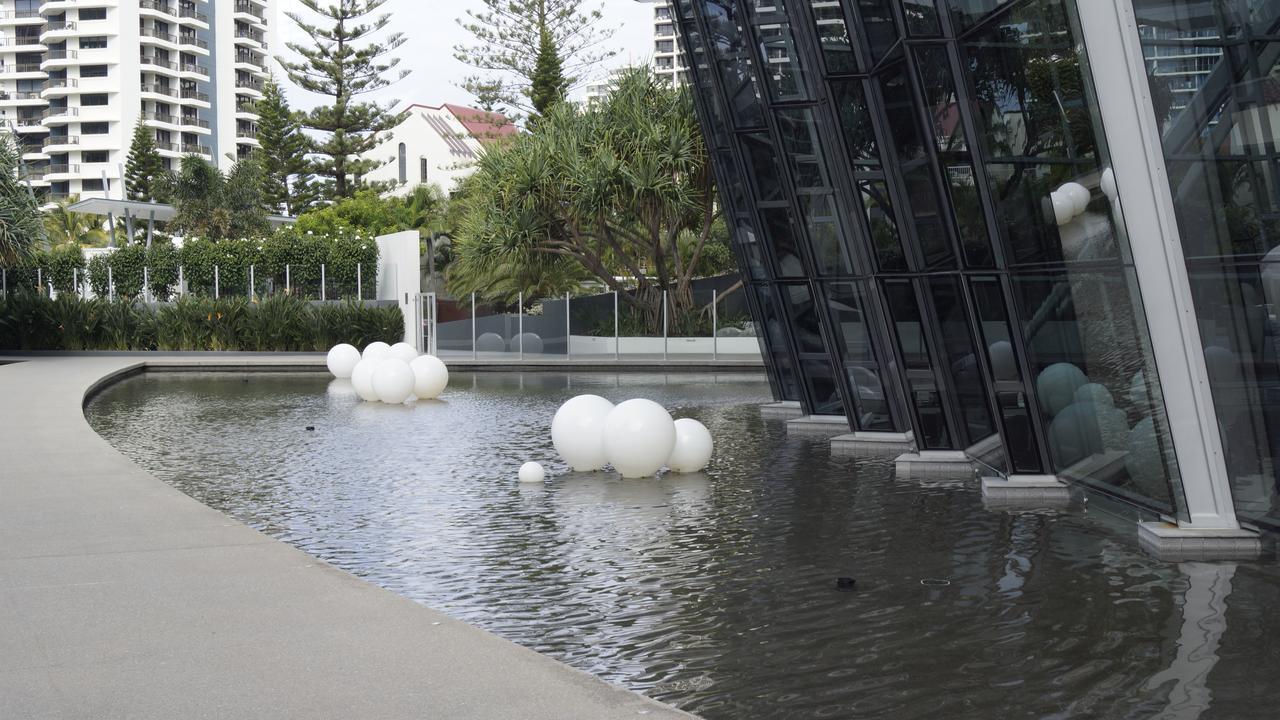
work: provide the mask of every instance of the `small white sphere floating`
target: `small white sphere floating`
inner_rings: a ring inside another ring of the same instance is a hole
[[[603,441],[603,431],[606,419],[614,409],[614,403],[597,395],[585,394],[574,397],[563,403],[554,416],[551,428],[552,443],[557,452],[575,471],[584,472],[602,469],[609,461],[605,453]]]
[[[521,483],[542,483],[545,479],[545,471],[542,465],[536,462],[530,461],[523,464],[519,469],[518,474],[518,478]]]
[[[360,351],[352,345],[343,343],[334,346],[327,354],[326,365],[328,369],[335,378],[344,379],[349,379],[355,366],[362,358]]]
[[[377,360],[384,359],[390,355],[391,346],[384,342],[380,341],[376,341],[366,346],[362,354],[362,359]]]
[[[421,355],[414,358],[409,364],[413,377],[412,393],[419,399],[433,399],[438,397],[448,385],[449,375],[446,365],[436,357],[431,355]]]
[[[373,402],[379,400],[372,383],[374,370],[379,361],[365,358],[359,361],[353,369],[350,379],[357,395],[365,401]]]
[[[405,342],[400,342],[391,346],[389,354],[392,358],[399,359],[406,363],[409,363],[418,356],[417,349]]]
[[[625,478],[640,478],[654,475],[665,465],[676,443],[676,428],[670,414],[658,403],[644,399],[632,399],[619,404],[606,417],[603,431],[604,451],[609,463]]]
[[[1079,216],[1085,212],[1091,199],[1091,195],[1088,189],[1079,183],[1073,182],[1069,182],[1064,184],[1059,188],[1059,192],[1063,192],[1072,200],[1074,207],[1073,212],[1073,216]]]
[[[394,405],[403,403],[413,397],[415,376],[408,363],[395,357],[389,357],[377,362],[373,369],[371,382],[374,393],[378,399],[385,403]]]
[[[674,421],[676,436],[675,444],[666,464],[671,471],[679,473],[687,473],[698,472],[706,468],[710,461],[713,451],[713,439],[708,429],[700,422],[694,419],[683,418]]]

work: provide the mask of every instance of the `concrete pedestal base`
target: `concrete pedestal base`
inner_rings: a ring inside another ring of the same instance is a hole
[[[920,451],[901,455],[895,459],[895,476],[901,480],[967,480],[972,479],[974,472],[972,460],[964,451]]]
[[[1069,487],[1055,476],[1049,475],[1014,475],[1007,478],[997,478],[985,477],[981,480],[983,503],[990,509],[1014,509],[1055,508],[1067,506],[1070,501]]]
[[[808,415],[788,420],[786,425],[788,434],[810,437],[831,437],[848,433],[849,429],[848,421],[844,416],[824,415]]]
[[[1162,560],[1174,561],[1187,560],[1208,560],[1253,559],[1261,554],[1261,543],[1258,533],[1243,529],[1223,530],[1185,529],[1166,522],[1139,522],[1139,543],[1144,550]]]
[[[803,417],[804,413],[798,401],[784,401],[780,402],[765,404],[760,406],[760,413],[763,418],[774,420],[788,420]]]
[[[895,454],[913,451],[915,447],[913,433],[870,432],[861,431],[839,435],[831,439],[831,451],[834,456],[859,456]]]

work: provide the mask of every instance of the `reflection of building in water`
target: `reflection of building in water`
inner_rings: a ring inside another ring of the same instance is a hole
[[[1151,691],[1162,689],[1167,693],[1167,704],[1156,717],[1166,720],[1195,720],[1210,708],[1212,693],[1208,686],[1208,677],[1219,661],[1218,648],[1227,628],[1226,613],[1236,565],[1231,563],[1216,564],[1189,562],[1178,566],[1189,582],[1182,606],[1183,622],[1176,656],[1168,668],[1150,678],[1144,689]]]
[[[1275,309],[1258,286],[1247,290],[1199,273],[1204,257],[1260,258],[1280,243],[1280,214],[1273,209],[1280,117],[1272,115],[1271,69],[1280,57],[1280,45],[1246,38],[1275,37],[1280,1],[1251,3],[1247,13],[1205,1],[956,0],[844,3],[827,0],[708,0],[671,6],[689,57],[696,100],[778,401],[796,401],[807,415],[837,417],[859,442],[912,443],[924,459],[1002,447],[991,459],[1001,492],[1080,486],[1122,499],[1172,523],[1144,530],[1152,545],[1166,549],[1214,533],[1211,552],[1252,552],[1258,545],[1235,514],[1266,525],[1275,506],[1280,427],[1271,417],[1280,402]],[[1143,67],[1152,72],[1152,106],[1136,107],[1133,98],[1148,96]],[[1185,257],[1170,263],[1165,249],[1182,245]],[[1142,151],[1164,141],[1167,159]],[[1204,159],[1217,151],[1232,155],[1226,164]],[[1186,324],[1193,315],[1201,319],[1201,338]]]

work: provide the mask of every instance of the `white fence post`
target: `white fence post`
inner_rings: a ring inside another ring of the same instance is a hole
[[[713,287],[712,294],[712,331],[713,353],[713,360],[718,360],[718,310],[717,299],[718,295],[717,291]]]

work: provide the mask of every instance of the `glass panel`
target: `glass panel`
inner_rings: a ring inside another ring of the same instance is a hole
[[[834,326],[834,331],[849,387],[853,392],[858,415],[854,424],[857,429],[879,431],[896,431],[887,401],[887,389],[882,381],[879,364],[873,351],[873,342],[868,329],[860,285],[851,282],[829,284],[826,289],[828,310]]]
[[[1086,272],[1060,272],[1013,277],[1014,288],[1019,297],[1021,332],[1025,339],[1050,455],[1058,474],[1102,487],[1127,499],[1172,514],[1175,508],[1170,484],[1178,477],[1161,392],[1139,301],[1134,274],[1130,269]]]
[[[765,235],[774,254],[776,271],[779,277],[797,278],[806,276],[795,236],[795,230],[791,212],[785,208],[765,208],[760,211],[764,222]]]
[[[832,89],[841,127],[852,163],[861,168],[867,166],[879,167],[881,163],[877,142],[871,120],[867,110],[865,93],[861,80],[832,82]]]
[[[797,401],[801,399],[796,369],[790,354],[789,334],[788,325],[782,313],[776,293],[770,285],[755,286],[757,306],[763,326],[758,333],[771,353],[770,364],[778,384],[782,400]]]
[[[758,280],[767,279],[768,275],[763,253],[754,226],[749,217],[745,216],[736,216],[734,223],[736,231],[733,240],[740,255],[745,261],[749,273],[752,278]]]
[[[816,27],[816,31],[828,72],[835,74],[850,73],[857,71],[857,64],[853,49],[853,45],[841,5],[830,0],[810,0],[811,10]]]
[[[831,363],[824,360],[803,360],[801,363],[803,376],[813,403],[813,413],[821,415],[844,415],[845,411]]]
[[[952,446],[945,416],[929,356],[927,340],[914,290],[909,280],[886,280],[884,286],[885,298],[900,349],[908,386],[908,393],[916,415],[920,432],[919,442],[924,449],[948,449]]]
[[[900,239],[887,184],[882,181],[860,181],[858,185],[876,256],[881,269],[886,271],[905,270],[907,265]]]
[[[941,152],[962,152],[968,150],[964,127],[960,112],[960,103],[947,51],[944,47],[935,45],[918,46],[914,51],[922,88],[927,104],[928,117],[936,147]]]
[[[941,31],[936,7],[935,0],[902,0],[909,35],[918,36],[937,36]]]
[[[819,354],[827,352],[821,332],[821,322],[814,303],[812,293],[808,284],[790,284],[782,287],[789,309],[798,349],[801,354]]]
[[[970,285],[982,338],[992,375],[996,402],[1003,430],[1003,443],[1008,466],[1014,473],[1039,474],[1044,472],[1040,457],[1039,443],[1029,411],[1016,349],[1002,290],[998,278],[972,278]]]
[[[961,441],[968,447],[995,433],[988,402],[987,388],[970,331],[970,324],[964,300],[961,294],[958,278],[953,276],[935,276],[927,280],[927,286],[932,300],[945,355],[945,364],[957,397],[963,427],[968,436]]]
[[[836,215],[835,205],[831,195],[803,196],[799,199],[801,210],[804,216],[815,267],[819,275],[848,275],[852,273],[852,267],[845,246]]]
[[[946,171],[951,193],[952,204],[966,263],[969,267],[981,268],[994,267],[994,261],[985,213],[978,193],[976,176],[972,166],[966,164],[947,166]]]
[[[874,61],[878,62],[890,51],[898,40],[898,32],[893,16],[892,5],[889,0],[857,0],[858,10],[861,16],[868,42]]]
[[[747,164],[757,199],[763,202],[775,201],[784,199],[782,180],[777,155],[771,142],[766,135],[753,133],[739,135],[743,156]]]
[[[701,0],[695,6],[705,18],[709,43],[714,54],[727,98],[729,112],[736,126],[740,128],[760,127],[764,125],[763,107],[751,59],[750,45],[738,20],[738,9],[733,0]]]
[[[808,109],[785,109],[776,111],[785,157],[797,189],[827,188],[829,185],[813,111]]]
[[[780,101],[807,99],[809,95],[806,85],[806,80],[783,0],[745,0],[752,23],[755,27],[764,64],[766,79],[773,98]]]

